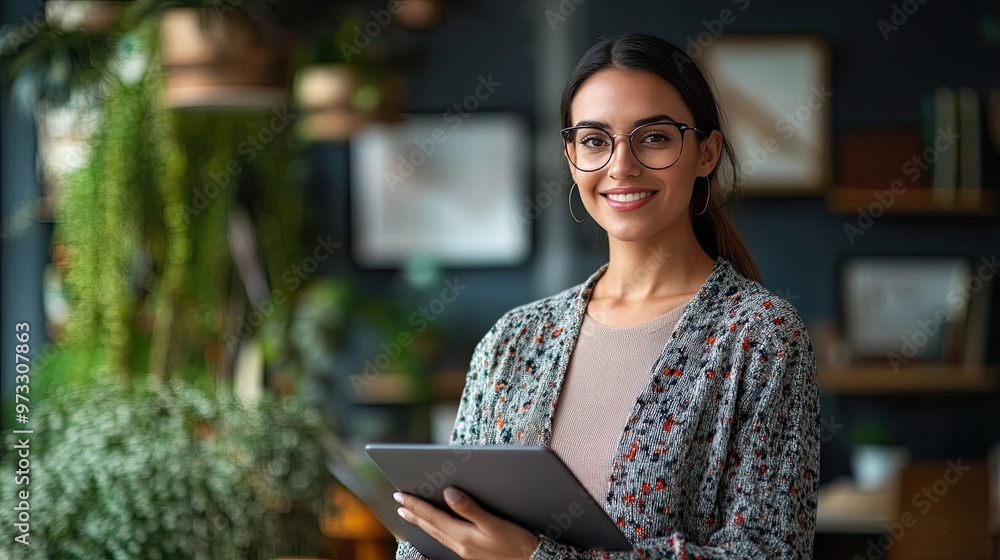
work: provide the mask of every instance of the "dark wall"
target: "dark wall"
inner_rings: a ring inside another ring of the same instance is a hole
[[[849,2],[822,6],[775,0],[721,1],[697,3],[587,0],[556,25],[573,25],[576,17],[585,19],[586,41],[579,45],[580,54],[595,37],[632,30],[658,34],[683,45],[707,29],[725,8],[734,11],[734,22],[724,25],[723,33],[812,33],[828,39],[832,52],[832,134],[858,128],[919,126],[920,96],[940,85],[971,86],[983,93],[1000,82],[1000,45],[988,43],[989,2],[924,3],[886,42],[876,22],[892,18],[892,2]],[[836,261],[843,254],[900,252],[988,255],[1000,250],[1000,224],[995,220],[950,220],[930,218],[882,218],[852,244],[843,230],[844,223],[854,223],[858,216],[831,214],[820,197],[743,199],[732,204],[732,213],[759,264],[767,286],[800,296],[795,302],[807,323],[834,319]],[[533,121],[543,111],[558,111],[558,98],[537,102],[534,60],[537,22],[554,3],[533,1],[507,2],[473,2],[421,37],[422,62],[412,74],[411,111],[442,113],[473,90],[478,76],[490,74],[504,85],[482,103],[481,111],[518,111]],[[533,291],[529,266],[485,273],[461,271],[478,286],[489,286],[491,306],[470,296],[460,312],[482,324],[498,312],[542,294]],[[605,251],[589,251],[592,228],[581,226],[577,245],[566,248],[579,258],[578,277],[606,260]],[[546,211],[541,220],[570,219],[561,202]],[[1000,26],[1000,9],[995,8],[991,25]],[[534,188],[547,178],[535,178]]]
[[[0,91],[0,202],[0,309],[0,336],[4,340],[14,340],[16,324],[25,323],[29,324],[31,352],[35,353],[47,343],[42,310],[42,275],[47,256],[48,239],[52,226],[32,221],[22,230],[11,217],[31,207],[42,191],[36,177],[35,159],[36,139],[34,122],[30,114],[14,104],[5,91]],[[41,19],[40,6],[29,0],[3,1],[0,5],[0,27],[26,21],[37,21]],[[0,350],[0,400],[6,402],[7,397],[14,394],[15,366],[14,347],[5,344]],[[14,423],[12,417],[0,420],[3,426]]]
[[[628,31],[656,33],[682,45],[710,27],[725,8],[735,12],[735,21],[724,26],[724,33],[811,33],[825,37],[831,45],[832,135],[848,129],[919,126],[920,96],[940,85],[972,86],[982,94],[1000,84],[1000,8],[988,1],[912,3],[919,9],[886,39],[876,22],[892,18],[894,1],[856,1],[819,4],[778,0],[694,2],[625,0],[621,1],[586,0],[557,25],[583,26],[578,55],[598,36]],[[1000,252],[1000,223],[996,219],[882,218],[852,244],[842,228],[857,216],[832,214],[821,197],[746,199],[733,204],[732,213],[762,272],[766,286],[790,297],[809,327],[836,319],[836,273],[838,260],[848,255],[874,253],[956,254],[976,257]],[[555,2],[492,0],[472,3],[420,38],[424,60],[412,77],[412,110],[441,113],[473,89],[477,76],[491,74],[504,85],[483,104],[483,110],[515,110],[534,120],[558,110],[558,99],[536,100],[535,62],[538,21]],[[1000,423],[995,419],[1000,399],[993,394],[964,397],[823,398],[823,417],[849,426],[824,445],[824,479],[846,471],[850,420],[866,416],[880,416],[895,424],[900,440],[912,447],[916,456],[983,455],[989,442],[1000,440]],[[545,295],[537,289],[534,260],[521,267],[483,271],[448,271],[470,286],[469,291],[445,312],[454,348],[468,350],[505,310]],[[574,283],[581,281],[607,258],[605,248],[591,249],[592,227],[576,227],[576,242],[564,248],[572,253]],[[391,272],[358,272],[371,288],[389,293],[393,284]],[[347,192],[346,174],[333,172],[318,179],[332,192]],[[541,220],[570,220],[562,202],[546,210]],[[342,156],[344,146],[317,147],[317,159]],[[535,177],[534,188],[546,178]]]

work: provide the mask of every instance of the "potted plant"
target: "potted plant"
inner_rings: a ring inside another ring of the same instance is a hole
[[[332,511],[325,496],[334,481],[326,465],[329,436],[318,410],[295,398],[265,398],[252,405],[220,392],[211,395],[177,379],[164,383],[155,380],[128,382],[113,379],[90,384],[75,384],[50,397],[33,413],[30,446],[30,481],[7,475],[0,480],[0,489],[5,497],[28,491],[28,547],[13,540],[23,533],[18,525],[19,512],[9,506],[0,512],[0,538],[24,560],[57,558],[67,560],[155,558],[270,560],[280,555],[319,556],[325,546],[319,521]],[[2,465],[5,473],[17,471],[16,439],[8,439]]]
[[[353,47],[359,22],[348,18],[340,27],[332,32],[330,38],[303,49],[299,53],[293,88],[296,106],[302,117],[298,126],[303,137],[310,141],[344,141],[367,124],[374,121],[394,122],[401,119],[400,113],[406,101],[406,84],[400,73],[389,69],[385,61],[375,62],[368,55],[369,51]]]
[[[852,447],[851,462],[855,483],[860,490],[875,491],[883,488],[892,481],[899,471],[909,460],[909,451],[904,447],[896,445],[891,429],[886,423],[869,419],[858,423],[852,431]]]

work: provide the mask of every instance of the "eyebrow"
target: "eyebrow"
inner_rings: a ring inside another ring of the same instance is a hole
[[[647,124],[664,121],[676,122],[673,118],[665,114],[659,114],[633,121],[633,127],[638,127]],[[611,128],[609,123],[598,121],[584,120],[585,121],[580,121],[574,126],[581,127],[588,127]]]

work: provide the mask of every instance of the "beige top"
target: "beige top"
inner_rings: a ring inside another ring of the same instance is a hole
[[[639,394],[651,380],[652,370],[685,309],[686,304],[648,322],[626,327],[608,327],[587,316],[583,319],[578,342],[572,353],[562,392],[557,403],[550,446],[588,490],[599,504],[605,505],[613,455]]]

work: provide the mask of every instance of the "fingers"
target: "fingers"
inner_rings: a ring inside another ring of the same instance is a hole
[[[453,511],[464,518],[478,525],[487,521],[493,517],[480,506],[468,495],[453,487],[449,487],[445,489],[443,494],[446,502]]]
[[[491,547],[500,547],[491,549],[494,554],[488,554],[482,557],[498,557],[509,558],[514,557],[529,558],[537,548],[538,540],[535,535],[521,527],[489,512],[477,503],[472,497],[453,487],[445,488],[444,495],[445,501],[454,512],[470,521],[479,533],[469,532],[465,533],[466,536],[480,536],[478,540],[464,543],[467,548],[489,542]]]
[[[456,518],[448,513],[437,508],[431,504],[411,495],[396,492],[393,496],[396,501],[402,505],[397,511],[401,518],[410,523],[416,525],[433,538],[446,546],[461,556],[463,548],[459,541],[462,536],[472,528],[470,523]]]
[[[402,519],[417,526],[431,537],[461,556],[463,552],[457,541],[456,541],[438,527],[425,519],[414,514],[414,512],[401,508],[397,511]]]
[[[414,496],[402,493],[393,494],[394,499],[402,505],[397,511],[404,520],[416,526],[463,558],[529,558],[537,548],[538,538],[523,528],[492,514],[477,504],[473,498],[453,487],[448,487],[444,491],[445,502],[461,519]]]

